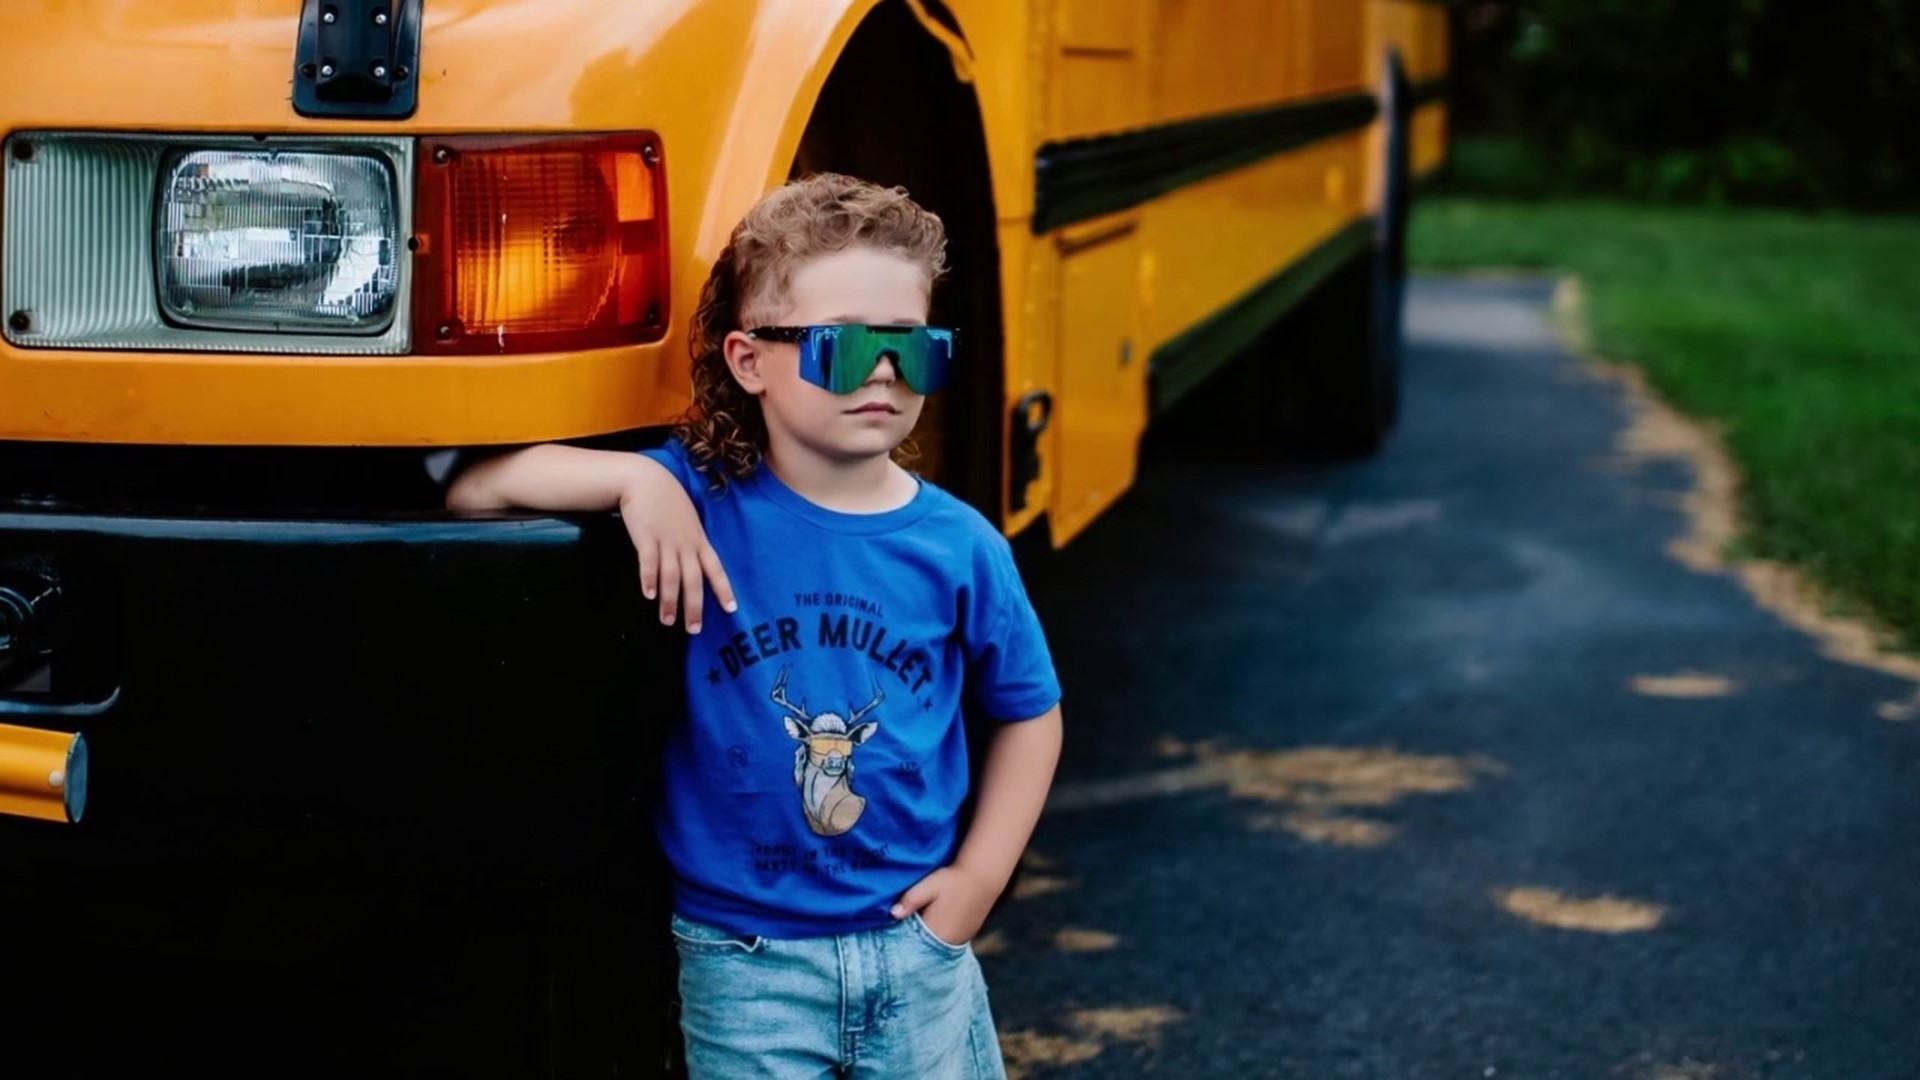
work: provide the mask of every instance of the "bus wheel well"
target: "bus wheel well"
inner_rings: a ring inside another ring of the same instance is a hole
[[[824,86],[792,164],[792,176],[836,171],[888,186],[899,185],[942,220],[947,230],[949,276],[935,291],[930,322],[962,328],[962,378],[929,401],[915,438],[921,452],[919,470],[998,522],[1002,503],[1004,349],[999,266],[991,176],[980,109],[972,88],[955,77],[951,54],[921,26],[903,1],[881,3],[858,27]]]

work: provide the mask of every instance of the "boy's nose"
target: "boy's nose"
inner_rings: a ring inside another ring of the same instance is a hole
[[[869,383],[880,381],[889,383],[896,381],[899,377],[894,354],[890,351],[881,353],[868,380]]]

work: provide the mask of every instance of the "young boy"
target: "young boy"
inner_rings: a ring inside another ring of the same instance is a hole
[[[747,213],[714,266],[693,323],[695,407],[667,446],[640,456],[543,445],[477,464],[456,481],[448,500],[455,508],[620,509],[639,552],[643,590],[669,624],[685,606],[688,716],[670,732],[656,831],[674,872],[674,932],[681,958],[682,1027],[693,1077],[975,1078],[1005,1075],[972,939],[1010,878],[1043,806],[1061,745],[1060,692],[1043,636],[1003,536],[976,512],[892,460],[952,362],[953,332],[925,326],[932,284],[944,272],[944,229],[901,191],[823,174],[779,188]],[[958,835],[969,772],[963,716],[997,718],[969,829]],[[702,633],[707,585],[722,608]]]

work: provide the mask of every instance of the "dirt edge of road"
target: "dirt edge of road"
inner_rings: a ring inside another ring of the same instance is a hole
[[[1550,308],[1556,334],[1591,373],[1624,386],[1632,421],[1618,442],[1618,456],[1625,465],[1658,458],[1681,459],[1691,467],[1696,485],[1680,499],[1690,530],[1668,547],[1672,557],[1697,572],[1734,575],[1758,604],[1819,641],[1827,657],[1913,682],[1911,694],[1881,703],[1875,710],[1882,720],[1920,723],[1920,658],[1892,648],[1893,635],[1870,615],[1837,614],[1835,597],[1796,568],[1774,560],[1728,556],[1729,545],[1740,535],[1738,496],[1740,475],[1715,426],[1686,416],[1657,396],[1638,367],[1606,360],[1594,352],[1587,333],[1582,282],[1575,276],[1559,278]]]

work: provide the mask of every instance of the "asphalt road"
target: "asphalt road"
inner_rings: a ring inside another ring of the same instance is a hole
[[[1686,525],[1676,499],[1694,480],[1683,464],[1621,457],[1627,397],[1557,346],[1545,317],[1550,282],[1428,279],[1411,291],[1402,424],[1376,459],[1334,467],[1252,462],[1221,448],[1204,421],[1149,446],[1137,488],[1033,581],[1066,689],[1068,752],[1021,887],[980,942],[1009,1064],[1025,1077],[1569,1077],[1723,1080],[1751,1077],[1910,1078],[1920,1075],[1920,729],[1876,714],[1913,684],[1824,658],[1815,642],[1758,605],[1732,577],[1687,569],[1665,550]]]

